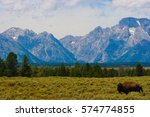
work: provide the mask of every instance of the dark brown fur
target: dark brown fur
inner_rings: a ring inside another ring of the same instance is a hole
[[[142,87],[138,84],[134,82],[123,82],[125,83],[120,83],[118,84],[117,89],[119,93],[124,92],[126,94],[128,94],[129,92],[133,92],[132,91],[141,93],[142,92],[143,94],[143,90]]]

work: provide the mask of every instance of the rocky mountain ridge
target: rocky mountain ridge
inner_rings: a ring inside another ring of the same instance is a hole
[[[63,38],[59,40],[52,34],[45,31],[38,34],[33,31],[28,29],[24,29],[13,27],[7,30],[0,34],[0,57],[4,59],[7,57],[8,53],[12,51],[16,53],[20,62],[25,54],[29,57],[30,62],[35,63],[74,63],[78,61],[93,63],[97,62],[101,63],[118,62],[150,62],[150,20],[145,18],[138,18],[128,17],[120,20],[118,24],[114,26],[106,28],[103,28],[99,26],[87,34],[83,36],[76,36],[68,35]]]
[[[84,36],[72,36],[70,35],[60,39],[61,43],[70,51],[74,54],[77,59],[83,61],[92,63],[95,62],[105,63],[106,62],[150,62],[150,48],[149,50],[150,42],[150,20],[145,18],[141,18],[141,19],[129,17],[128,18],[124,18],[118,22],[120,23],[110,28],[103,28],[99,26],[97,27],[92,31],[88,34]]]

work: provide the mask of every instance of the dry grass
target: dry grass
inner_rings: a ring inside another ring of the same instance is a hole
[[[149,100],[150,98],[150,77],[137,77],[107,78],[76,78],[62,77],[34,78],[25,78],[19,77],[13,78],[1,77],[0,80],[0,99],[7,100],[29,100],[27,99],[36,100],[65,100],[63,99],[69,100],[73,99],[74,100],[88,100],[86,99],[93,100],[115,100],[119,99],[124,100]],[[116,89],[118,82],[123,82],[126,81],[135,81],[140,84],[142,85],[144,92],[145,93],[141,94],[137,92],[132,92],[127,95],[125,94],[119,94]]]

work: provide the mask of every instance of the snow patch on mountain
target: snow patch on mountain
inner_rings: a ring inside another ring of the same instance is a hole
[[[129,32],[132,33],[130,34],[134,36],[135,34],[135,30],[137,29],[133,28],[129,28]]]
[[[137,20],[138,25],[141,26],[141,24],[139,20]]]

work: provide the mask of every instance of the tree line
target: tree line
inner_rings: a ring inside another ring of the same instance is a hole
[[[83,65],[76,63],[72,66],[66,66],[62,63],[61,65],[55,67],[45,66],[34,66],[29,64],[28,57],[26,56],[24,56],[21,64],[18,64],[17,57],[16,53],[10,52],[7,57],[5,61],[4,60],[0,58],[0,76],[6,76],[11,77],[15,76],[32,77],[39,77],[56,76],[60,76],[79,77],[114,77],[133,76],[150,76],[150,69],[146,68],[148,69],[143,68],[143,67],[139,62],[134,68],[128,67],[109,68],[103,68],[99,65],[101,64],[96,63],[93,65],[87,63]]]
[[[32,74],[32,70],[30,65],[28,61],[28,57],[26,56],[24,56],[22,61],[21,65],[19,65],[17,59],[17,55],[15,53],[11,52],[10,52],[7,57],[5,61],[4,60],[0,58],[0,76],[6,76],[10,77],[17,76],[23,76],[30,77]]]

